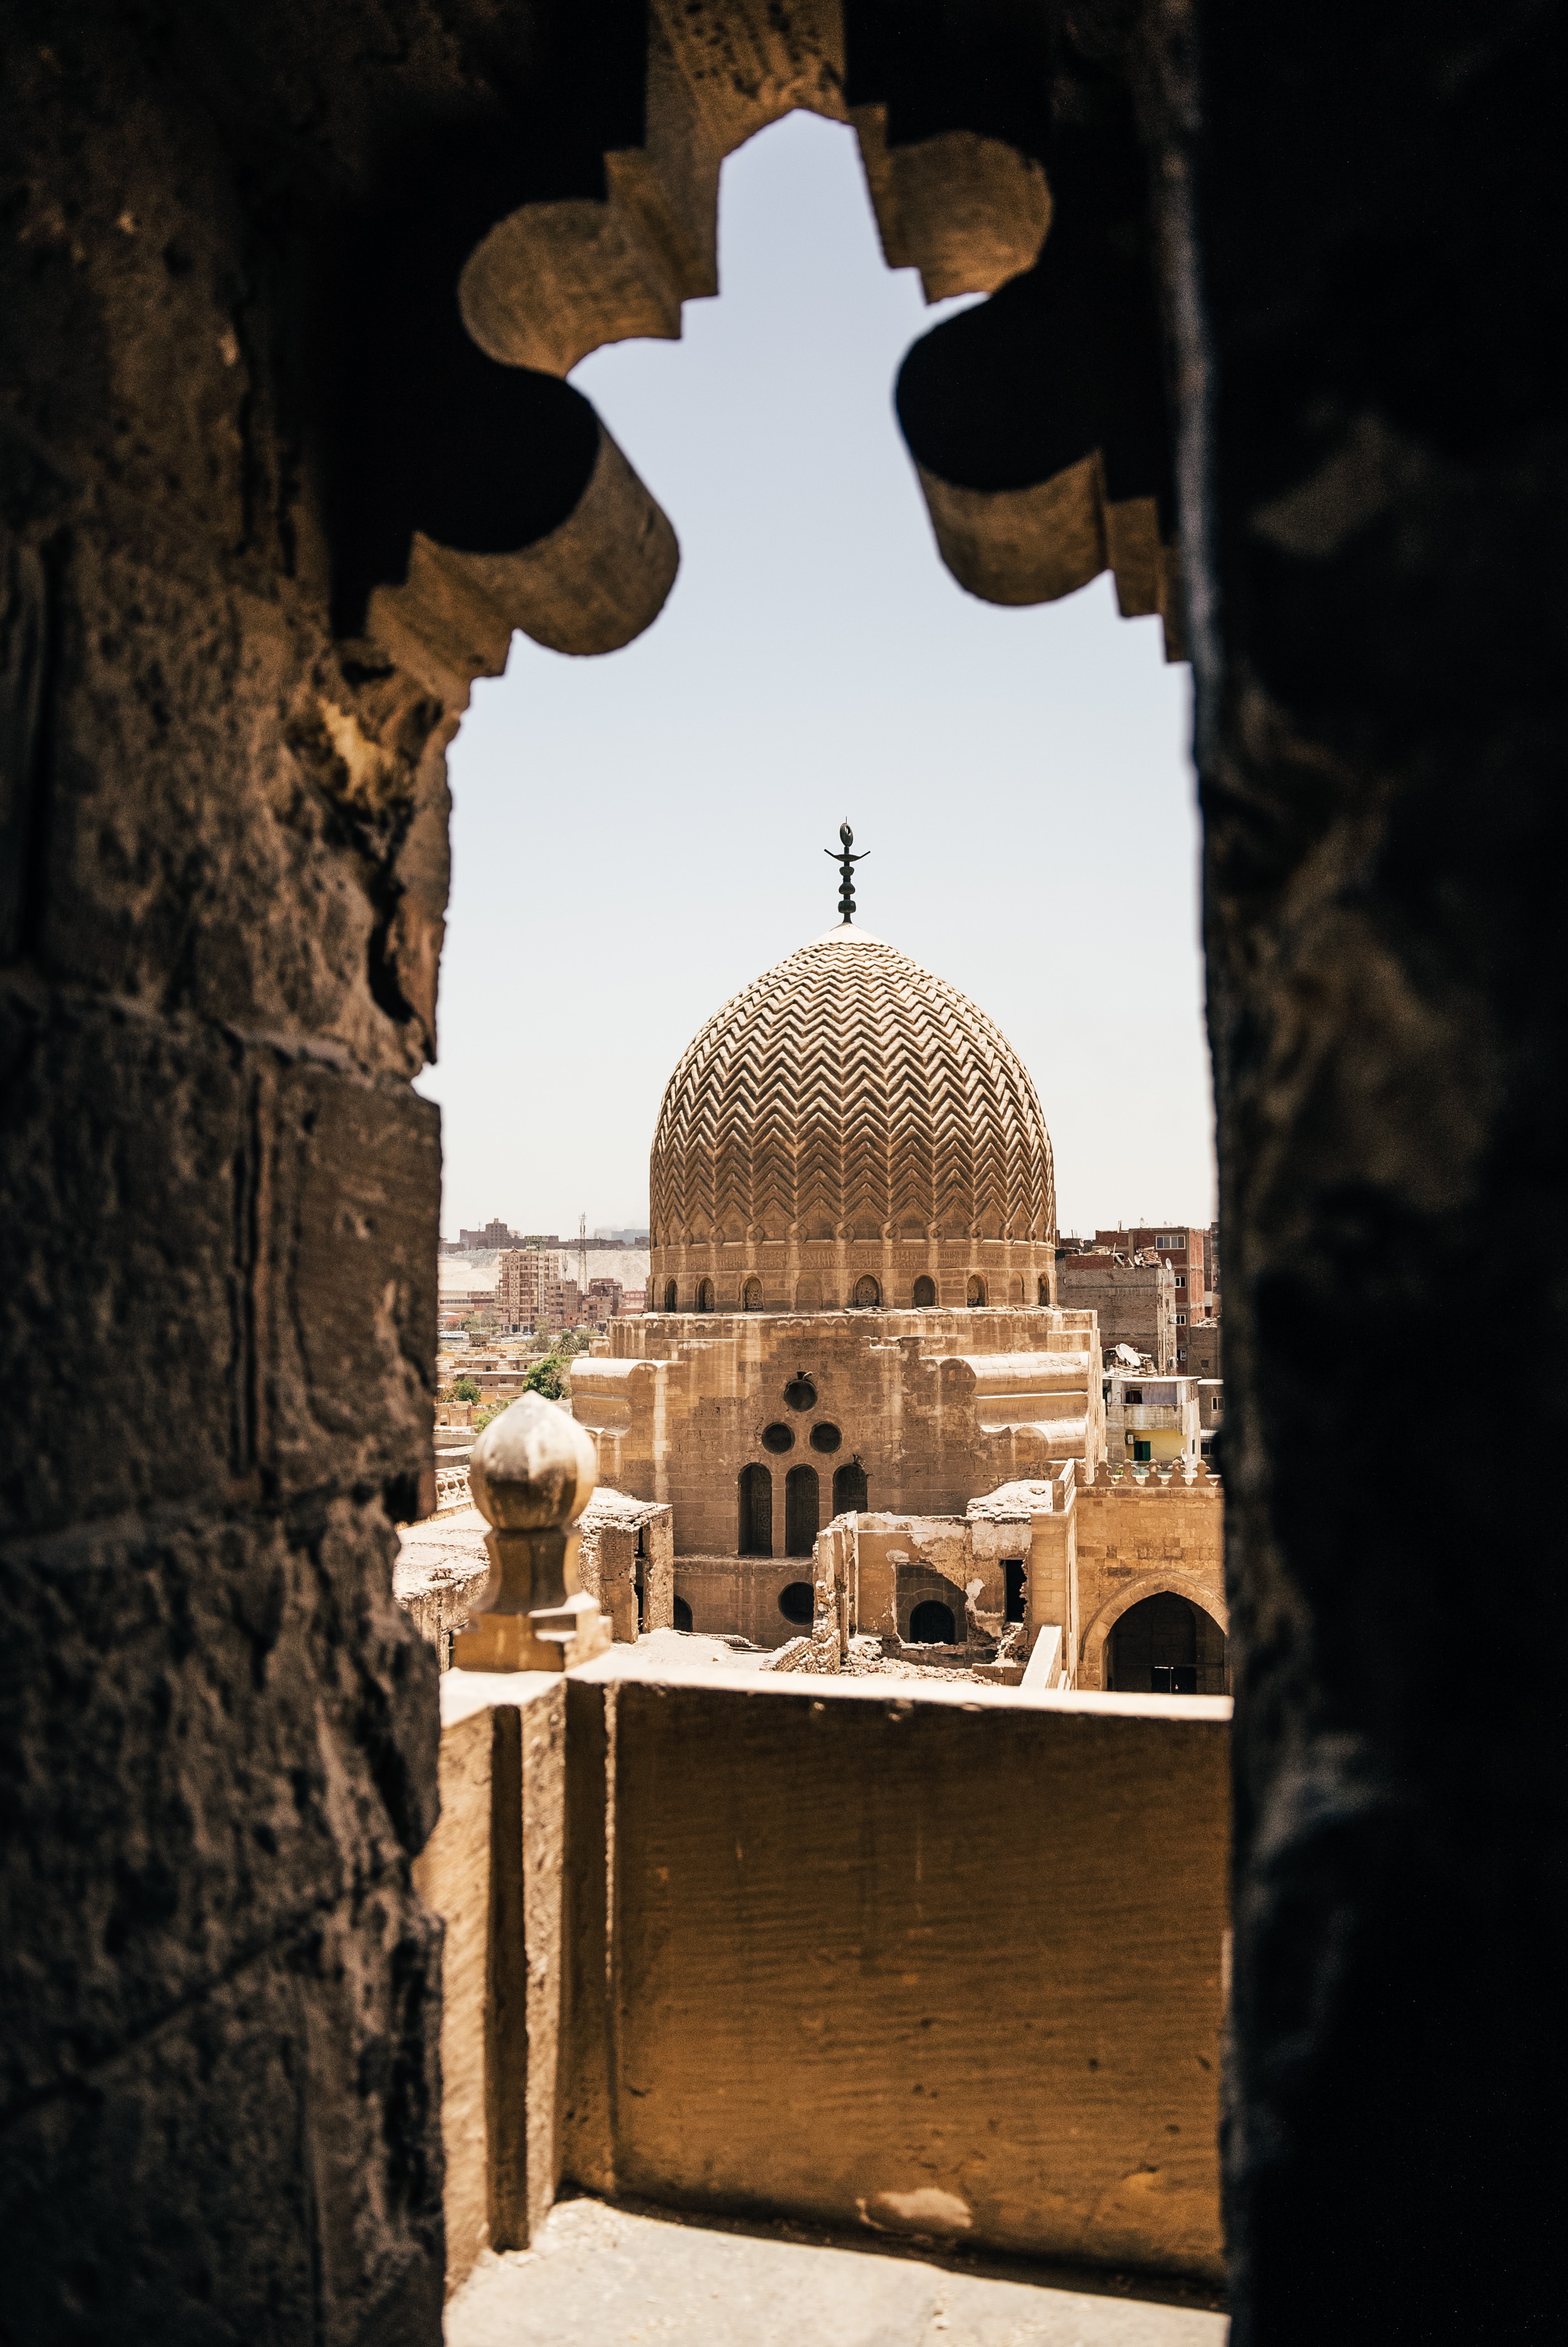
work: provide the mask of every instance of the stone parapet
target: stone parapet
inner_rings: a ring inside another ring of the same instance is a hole
[[[1228,1854],[1228,1705],[813,1675],[805,1639],[783,1671],[728,1683],[668,1670],[653,1680],[619,1678],[607,1658],[568,1676],[444,1680],[440,1823],[417,1867],[420,1888],[446,1922],[446,1999],[442,2028],[449,2288],[458,2286],[480,2250],[527,2247],[561,2182],[695,2210],[746,2209],[793,2221],[1145,2273],[1217,2279],[1222,2255],[1216,2146]]]

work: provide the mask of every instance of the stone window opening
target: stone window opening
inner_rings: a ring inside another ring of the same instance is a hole
[[[715,1307],[715,1298],[713,1282],[710,1279],[704,1279],[698,1285],[696,1308],[699,1313],[712,1313]]]
[[[773,1421],[763,1429],[761,1438],[763,1447],[771,1452],[777,1454],[786,1453],[794,1447],[795,1431],[784,1421]]]
[[[666,1280],[664,1287],[664,1310],[668,1313],[674,1313],[677,1308],[678,1296],[677,1282],[671,1278]]]
[[[798,1413],[808,1412],[816,1407],[817,1390],[814,1381],[803,1370],[784,1387],[783,1398],[790,1409]]]
[[[809,1438],[811,1448],[822,1453],[835,1453],[841,1448],[843,1439],[841,1430],[832,1422],[823,1421],[812,1428]]]
[[[983,1307],[986,1302],[985,1282],[979,1276],[971,1275],[968,1279],[967,1289],[967,1306],[970,1308]]]
[[[1022,1624],[1025,1619],[1025,1594],[1027,1581],[1024,1561],[1020,1559],[1004,1559],[1002,1563],[1004,1583],[1004,1620],[1008,1623]]]
[[[1042,1275],[1039,1277],[1037,1285],[1038,1289],[1037,1301],[1040,1306],[1050,1307],[1050,1285],[1048,1277]]]
[[[773,1553],[772,1514],[772,1477],[767,1468],[754,1462],[743,1470],[739,1478],[739,1516],[738,1552],[741,1556],[771,1557]]]
[[[851,1512],[866,1512],[868,1508],[868,1481],[863,1463],[857,1456],[835,1471],[833,1489],[833,1513],[836,1516]]]
[[[785,1620],[797,1628],[810,1628],[815,1617],[815,1593],[813,1584],[804,1581],[796,1581],[787,1584],[780,1591],[777,1602],[780,1613]]]
[[[800,1465],[789,1470],[785,1482],[785,1554],[791,1557],[812,1556],[820,1527],[820,1489],[818,1472],[811,1466]]]
[[[742,1309],[747,1312],[760,1312],[763,1308],[763,1288],[761,1279],[750,1276],[744,1283],[742,1297]]]
[[[692,1631],[692,1615],[690,1602],[677,1594],[673,1599],[672,1611],[673,1627],[679,1632],[689,1634]]]
[[[875,1308],[880,1307],[881,1297],[880,1285],[876,1278],[868,1275],[860,1277],[856,1285],[853,1300],[855,1308]]]
[[[929,1276],[922,1276],[915,1280],[912,1299],[914,1307],[917,1309],[933,1308],[937,1302],[936,1285]]]

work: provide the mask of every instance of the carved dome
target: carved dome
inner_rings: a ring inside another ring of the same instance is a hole
[[[998,1028],[959,991],[866,930],[845,924],[792,954],[743,989],[708,1020],[681,1059],[665,1092],[651,1156],[651,1230],[653,1251],[792,1242],[979,1241],[1024,1243],[1016,1258],[1020,1271],[1054,1241],[1055,1208],[1051,1146],[1030,1075]]]

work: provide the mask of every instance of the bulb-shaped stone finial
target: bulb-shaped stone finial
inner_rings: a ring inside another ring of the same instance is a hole
[[[470,1627],[454,1639],[453,1662],[456,1668],[486,1671],[564,1670],[608,1648],[612,1625],[580,1587],[576,1568],[579,1537],[572,1527],[587,1504],[597,1481],[597,1454],[591,1438],[563,1409],[536,1394],[527,1394],[491,1420],[474,1447],[469,1470],[472,1497],[492,1527],[486,1539],[492,1566],[483,1594],[471,1609]]]
[[[598,1479],[597,1451],[590,1437],[566,1410],[536,1393],[527,1393],[493,1419],[475,1443],[469,1464],[470,1488],[476,1503],[493,1527],[503,1530],[537,1530],[570,1525],[583,1511]]]

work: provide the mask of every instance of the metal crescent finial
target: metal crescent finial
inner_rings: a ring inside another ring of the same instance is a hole
[[[853,866],[866,856],[868,850],[857,855],[851,853],[854,835],[850,824],[844,822],[840,826],[841,851],[825,850],[825,854],[839,863],[841,869],[839,907],[844,926],[852,924],[855,903]]]

